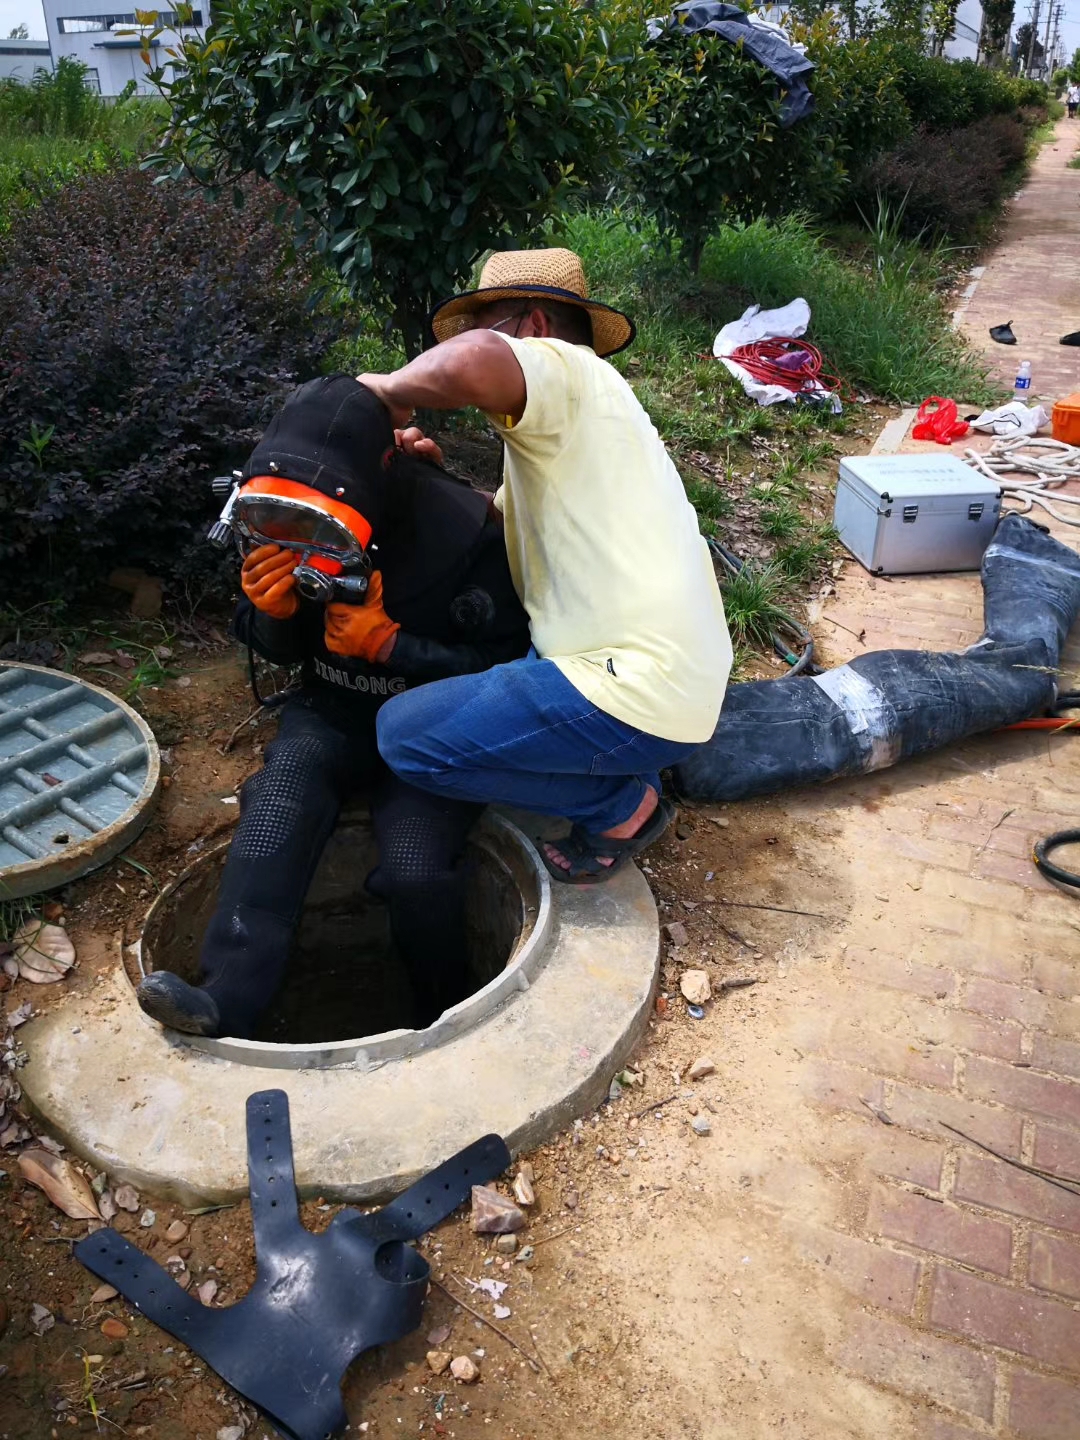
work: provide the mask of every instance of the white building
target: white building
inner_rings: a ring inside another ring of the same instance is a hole
[[[48,41],[21,39],[0,39],[0,80],[14,79],[24,83],[30,82],[37,70],[52,71],[53,64]]]
[[[147,79],[147,67],[141,55],[142,46],[141,31],[134,12],[102,13],[100,0],[42,0],[53,63],[66,56],[83,63],[87,68],[86,84],[106,96],[117,96],[133,79],[139,94],[155,94]],[[159,22],[167,28],[150,43],[152,69],[167,64],[165,50],[177,46],[182,36],[192,36],[204,26],[202,12],[197,8],[192,12],[193,27],[180,27],[176,11],[159,11]]]
[[[979,0],[961,0],[957,12],[953,35],[945,42],[943,53],[947,58],[955,60],[979,58],[979,42],[983,18],[983,7]]]

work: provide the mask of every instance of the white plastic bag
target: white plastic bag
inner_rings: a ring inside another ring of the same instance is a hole
[[[713,353],[740,382],[746,394],[762,406],[785,402],[795,403],[796,393],[783,386],[758,380],[746,369],[728,357],[741,346],[772,338],[800,338],[810,324],[810,307],[804,298],[798,298],[785,306],[764,312],[757,304],[746,310],[739,320],[731,322],[722,328],[714,340]],[[838,397],[818,383],[807,392],[830,401],[833,413],[840,413],[841,405]]]
[[[1034,435],[1051,421],[1046,410],[1040,405],[1030,407],[1020,401],[1015,400],[995,409],[986,411],[970,423],[974,429],[999,436],[1019,436]]]

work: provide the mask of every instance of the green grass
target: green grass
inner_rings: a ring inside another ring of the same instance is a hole
[[[719,485],[712,481],[691,479],[685,482],[687,497],[697,512],[702,533],[713,537],[717,536],[717,521],[728,518],[733,513],[734,507],[732,500]]]
[[[784,619],[784,597],[789,585],[787,576],[774,564],[758,565],[747,562],[738,573],[721,580],[721,586],[728,625],[734,644],[740,647],[767,647],[770,642],[770,635]]]
[[[40,903],[40,897],[26,897],[17,899],[0,899],[0,943],[9,942],[24,923],[36,917]]]
[[[820,572],[833,553],[837,538],[836,532],[831,525],[817,525],[808,527],[789,536],[779,537],[783,542],[776,547],[774,563],[792,582],[803,582],[812,579]]]

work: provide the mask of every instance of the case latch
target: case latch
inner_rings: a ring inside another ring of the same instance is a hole
[[[919,508],[917,504],[913,505],[906,505],[903,509],[903,523],[914,523],[917,519]]]
[[[984,511],[984,502],[972,502],[968,508],[968,519],[976,522],[982,518]]]

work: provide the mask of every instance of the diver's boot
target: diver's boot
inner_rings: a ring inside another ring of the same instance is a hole
[[[167,1028],[190,1034],[213,1037],[220,1035],[220,1020],[218,1007],[213,998],[204,990],[189,984],[171,972],[161,971],[145,976],[136,989],[138,1004],[147,1015]]]

